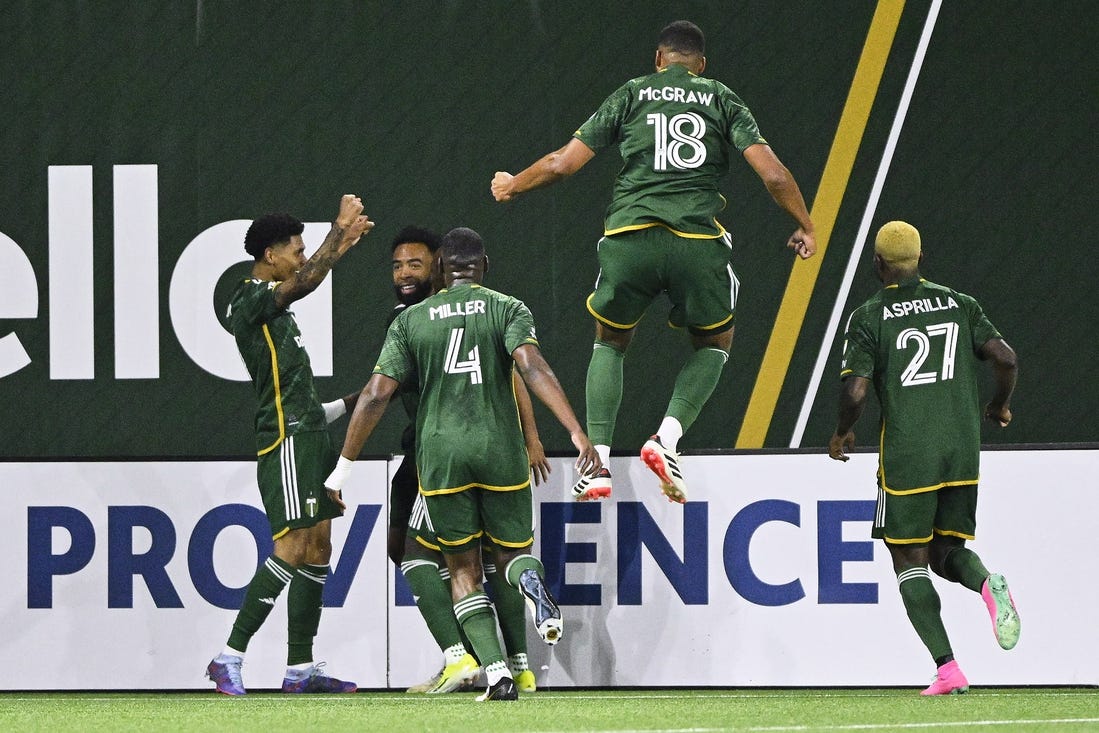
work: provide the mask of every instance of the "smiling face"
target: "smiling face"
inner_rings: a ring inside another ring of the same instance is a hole
[[[431,276],[431,268],[433,260],[433,255],[427,244],[415,242],[407,242],[399,245],[394,249],[392,259],[392,272],[394,291],[398,300],[405,305],[412,305],[423,300],[432,293]]]

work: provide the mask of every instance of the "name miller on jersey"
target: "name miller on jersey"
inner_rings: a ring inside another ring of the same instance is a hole
[[[705,93],[670,86],[666,87],[644,87],[638,91],[638,101],[672,101],[688,103],[699,103],[710,106],[714,97],[714,93]]]
[[[933,299],[927,298],[893,303],[883,307],[883,320],[915,314],[926,313],[959,308],[959,304],[950,296],[946,296],[945,303],[939,295]]]
[[[441,305],[429,307],[430,320],[442,319],[457,316],[465,316],[477,314],[484,314],[486,303],[482,300],[472,300],[462,303],[445,303]]]

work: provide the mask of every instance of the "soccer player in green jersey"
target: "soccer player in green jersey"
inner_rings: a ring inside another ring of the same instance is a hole
[[[602,468],[598,455],[580,426],[557,379],[540,353],[530,310],[519,300],[481,286],[488,263],[482,240],[475,231],[460,227],[444,236],[437,258],[446,288],[402,313],[392,323],[373,375],[360,394],[337,466],[325,482],[334,501],[342,503],[339,493],[358,454],[399,385],[415,373],[420,397],[417,418],[417,464],[425,518],[446,558],[450,576],[454,612],[485,671],[489,688],[478,700],[515,700],[519,694],[500,647],[493,608],[483,588],[482,542],[489,544],[508,584],[523,593],[540,636],[550,645],[559,642],[563,630],[560,610],[544,584],[542,563],[529,552],[533,542],[533,513],[529,462],[511,380],[516,367],[528,386],[564,426],[579,454],[575,468],[586,475]]]
[[[909,619],[937,665],[937,677],[922,695],[966,693],[969,683],[955,660],[941,616],[939,597],[931,582],[928,567],[941,577],[982,594],[999,645],[1006,650],[1015,647],[1020,633],[1020,620],[1003,575],[989,573],[978,555],[964,545],[975,536],[982,410],[978,391],[979,361],[989,361],[995,374],[996,392],[983,411],[984,417],[1005,428],[1012,419],[1009,403],[1016,380],[1016,355],[972,297],[920,278],[918,265],[922,255],[919,231],[903,221],[886,223],[876,235],[874,266],[885,287],[849,316],[841,370],[843,381],[837,426],[828,448],[831,459],[847,461],[846,450],[855,444],[852,428],[862,412],[872,383],[881,408],[877,509],[871,536],[885,540]]]
[[[288,586],[288,666],[282,686],[284,693],[355,692],[357,685],[328,676],[320,663],[313,662],[313,640],[320,622],[323,589],[331,555],[331,518],[342,515],[343,509],[323,488],[323,479],[337,462],[326,425],[353,407],[357,393],[323,405],[318,398],[308,355],[290,305],[314,291],[339,259],[375,224],[363,213],[362,200],[351,194],[342,196],[338,215],[326,239],[308,260],[304,257],[303,223],[288,214],[270,214],[255,220],[246,232],[245,249],[255,260],[251,277],[238,284],[225,317],[253,382],[258,400],[255,422],[258,460],[257,477],[263,504],[271,526],[274,549],[250,582],[223,652],[211,661],[206,672],[222,694],[245,695],[240,671],[249,642],[265,621],[283,589]]]
[[[445,565],[437,551],[418,542],[418,533],[409,531],[409,523],[418,492],[418,481],[415,463],[415,432],[414,423],[418,401],[417,385],[414,378],[401,385],[398,393],[411,422],[401,435],[401,447],[405,457],[392,477],[389,509],[388,552],[390,559],[401,569],[431,635],[443,653],[444,663],[439,672],[426,681],[410,687],[407,691],[413,693],[445,693],[457,690],[478,674],[479,664],[467,651],[453,611]],[[387,327],[405,309],[420,302],[432,294],[432,264],[441,237],[434,232],[417,226],[406,226],[399,231],[391,244],[393,289],[398,302],[391,313]]]
[[[672,501],[685,503],[688,490],[678,463],[677,445],[715,389],[731,348],[738,280],[730,264],[731,237],[715,217],[725,204],[718,185],[730,166],[730,148],[735,148],[759,176],[774,199],[798,224],[786,244],[805,260],[816,250],[813,225],[796,181],[765,140],[747,106],[724,84],[701,76],[706,66],[704,33],[693,23],[678,20],[663,29],[657,43],[654,73],[630,80],[607,98],[564,147],[543,157],[517,175],[496,171],[490,190],[497,201],[509,201],[521,193],[560,181],[578,171],[602,149],[616,144],[624,160],[605,219],[604,235],[598,242],[599,275],[586,307],[595,319],[596,335],[586,381],[587,428],[604,464],[608,463],[617,413],[622,398],[623,360],[635,328],[652,300],[665,291],[672,303],[670,324],[689,331],[693,351],[680,370],[662,423],[640,451],[643,461],[659,478],[663,493]],[[606,469],[596,478],[581,477],[572,490],[578,500],[598,499],[611,494],[611,475]]]
[[[401,435],[401,446],[405,456],[391,481],[388,545],[389,556],[401,570],[412,591],[429,631],[443,653],[443,667],[428,680],[408,688],[409,693],[444,693],[459,690],[472,683],[479,669],[478,661],[468,654],[455,616],[450,596],[449,572],[433,534],[424,524],[423,512],[417,512],[413,528],[409,523],[419,494],[415,458],[415,420],[418,401],[418,384],[414,378],[401,385],[398,392],[412,422]],[[432,294],[432,265],[440,240],[439,234],[421,227],[407,226],[399,231],[391,244],[393,288],[398,302],[391,314],[388,325],[405,309],[420,302]],[[490,557],[485,557],[485,574],[491,588],[512,675],[520,692],[536,691],[536,678],[529,666],[526,640],[525,601],[521,594],[499,578]],[[550,467],[540,440],[529,395],[517,374],[515,380],[516,397],[535,485],[548,478]]]

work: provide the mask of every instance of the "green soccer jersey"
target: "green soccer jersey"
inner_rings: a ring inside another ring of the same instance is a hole
[[[726,203],[719,190],[720,179],[729,171],[731,146],[740,151],[764,140],[749,109],[728,87],[717,81],[695,75],[681,65],[673,64],[658,72],[629,81],[612,94],[573,135],[596,152],[616,142],[625,163],[616,180],[612,200],[606,212],[605,235],[662,225],[679,235],[692,238],[718,238],[726,232],[716,217]]]
[[[879,463],[878,478],[882,488],[889,493],[902,494],[934,490],[944,486],[975,483],[979,474],[981,408],[978,391],[979,348],[989,340],[1001,337],[974,298],[926,280],[915,278],[883,289],[850,314],[840,376],[856,375],[872,379],[881,407]]]
[[[279,283],[247,278],[238,285],[232,296],[226,317],[228,327],[234,335],[240,354],[251,377],[258,401],[255,423],[258,455],[263,455],[278,446],[284,438],[303,432],[326,429],[325,413],[316,393],[309,357],[302,343],[301,334],[292,312],[275,304],[275,290]]]
[[[419,396],[418,391],[418,380],[413,372],[406,380],[402,382],[398,390],[398,394],[405,410],[411,422],[415,423],[418,407]],[[396,305],[391,313],[387,323],[387,329],[408,306],[402,303]]]
[[[513,351],[523,344],[538,344],[530,311],[521,301],[481,286],[465,284],[443,290],[420,303],[404,310],[392,323],[374,371],[403,383],[415,374],[420,396],[417,418],[417,464],[421,489],[425,494],[449,493],[476,486],[492,490],[514,490],[529,485],[529,464],[512,383]]]

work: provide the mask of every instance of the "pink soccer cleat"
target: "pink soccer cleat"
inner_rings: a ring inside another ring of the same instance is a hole
[[[930,686],[920,693],[924,696],[964,694],[969,690],[968,681],[956,661],[952,660],[938,668],[936,678]]]
[[[991,574],[982,585],[981,594],[991,617],[994,633],[999,644],[1004,650],[1010,650],[1017,644],[1020,634],[1020,619],[1012,597],[1004,577],[999,574]]]

